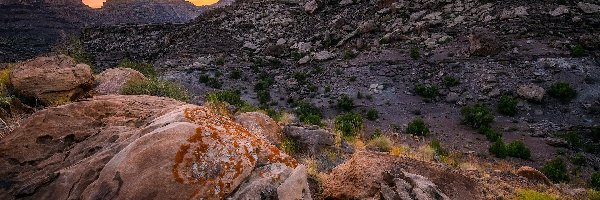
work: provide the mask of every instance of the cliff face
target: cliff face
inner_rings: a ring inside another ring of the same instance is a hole
[[[181,23],[186,22],[198,16],[204,9],[196,6],[184,0],[107,0],[99,13],[99,22],[103,24],[135,24],[158,23]]]

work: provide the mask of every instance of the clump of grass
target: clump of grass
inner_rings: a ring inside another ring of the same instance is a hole
[[[598,190],[600,190],[600,172],[597,172],[593,173],[590,179],[590,185],[593,189]]]
[[[425,85],[419,84],[415,86],[415,93],[424,98],[433,98],[438,96],[439,94],[439,88],[435,85]]]
[[[374,121],[378,119],[379,118],[379,114],[377,110],[373,108],[372,108],[368,110],[366,115],[366,119],[371,120],[369,121]]]
[[[557,200],[558,198],[553,195],[547,193],[539,192],[534,190],[526,189],[521,189],[517,191],[517,199],[520,200]]]
[[[406,131],[409,134],[420,136],[425,136],[430,133],[429,129],[429,125],[421,118],[416,118],[408,124]]]
[[[570,179],[568,175],[566,163],[560,158],[558,157],[554,159],[549,161],[544,165],[540,171],[546,175],[549,179],[556,183],[568,181]]]
[[[600,200],[600,191],[597,190],[600,190],[600,189],[589,189],[588,192],[588,200]]]
[[[335,129],[341,132],[342,136],[347,137],[352,137],[357,136],[359,132],[363,129],[363,120],[361,115],[357,113],[349,112],[350,113],[343,114],[336,117],[335,119],[334,126],[335,124]]]
[[[518,102],[517,99],[511,96],[509,96],[503,95],[505,96],[501,96],[497,108],[499,113],[509,116],[513,116],[517,114],[517,106]]]
[[[354,51],[350,50],[345,50],[344,52],[344,56],[343,56],[345,60],[347,60],[355,58],[357,55]]]
[[[492,128],[485,126],[486,127],[481,127],[479,128],[479,132],[480,134],[484,134],[489,141],[491,142],[495,142],[501,139],[502,137],[502,133]]]
[[[343,95],[338,99],[337,104],[337,108],[344,111],[350,111],[354,108],[354,104],[352,98],[347,95]]]
[[[235,69],[231,71],[229,75],[229,78],[234,79],[240,79],[242,74],[242,73],[239,69]]]
[[[298,117],[300,121],[306,124],[309,124],[321,126],[322,113],[320,109],[317,107],[307,102],[301,101],[300,102],[296,102],[296,108],[295,112]]]
[[[237,108],[241,108],[248,105],[245,101],[241,99],[239,90],[226,90],[224,91],[219,91],[209,92],[207,95],[207,101],[215,103],[220,102],[225,102],[229,104],[230,105],[236,106]]]
[[[576,97],[577,95],[577,91],[568,83],[559,81],[552,84],[549,89],[548,94],[553,97],[556,98],[565,103],[570,101]]]
[[[139,62],[134,61],[128,58],[123,59],[119,62],[118,67],[125,68],[129,68],[137,71],[141,73],[148,78],[155,78],[157,77],[157,73],[152,65],[147,63]]]
[[[10,74],[12,67],[12,65],[8,65],[5,69],[0,70],[0,107],[9,107],[13,99],[13,97],[9,94],[9,90],[11,86],[10,79]]]
[[[438,140],[432,140],[429,144],[429,145],[434,151],[436,155],[443,157],[445,157],[449,155],[449,151],[447,149],[443,148],[440,141]]]
[[[204,83],[205,85],[210,87],[212,88],[219,89],[221,88],[223,83],[217,78],[215,77],[209,76],[211,75],[204,74],[199,77],[199,81],[200,83]]]
[[[191,97],[187,90],[180,86],[172,82],[155,78],[153,78],[146,80],[137,80],[128,82],[122,89],[121,93],[127,95],[149,95],[154,96],[167,97],[186,102],[190,101]]]
[[[445,86],[450,87],[458,86],[460,83],[460,81],[456,78],[452,76],[447,76],[443,77],[443,82]]]
[[[383,135],[378,135],[380,136],[374,137],[367,143],[367,147],[371,149],[374,149],[381,152],[389,152],[391,151],[393,146],[393,142],[387,136]]]
[[[290,155],[292,155],[298,152],[299,150],[299,148],[297,142],[292,138],[288,137],[284,137],[280,145],[280,149],[286,153]]]
[[[461,113],[463,117],[463,123],[464,123],[474,128],[479,128],[483,126],[489,126],[489,124],[493,122],[494,118],[493,114],[492,113],[485,105],[479,104],[474,104],[476,105],[472,105],[466,106],[461,109]]]

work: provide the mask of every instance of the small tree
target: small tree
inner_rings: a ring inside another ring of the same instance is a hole
[[[491,111],[484,105],[480,104],[474,104],[476,105],[472,105],[466,106],[461,109],[461,113],[463,117],[463,123],[464,123],[474,128],[479,128],[483,126],[487,126],[491,123],[493,122],[494,118]]]
[[[425,136],[430,133],[428,124],[422,119],[420,118],[416,118],[408,124],[408,126],[406,130],[407,133],[420,136]]]
[[[548,178],[554,182],[558,183],[559,182],[568,181],[569,177],[567,173],[567,167],[565,163],[562,159],[558,157],[554,159],[549,161],[542,167],[541,172],[545,174]]]

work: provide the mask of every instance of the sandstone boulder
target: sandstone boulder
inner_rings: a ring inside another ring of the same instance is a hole
[[[94,81],[91,68],[85,64],[79,64],[73,59],[64,55],[58,55],[60,56],[40,57],[17,64],[11,72],[10,77],[11,83],[17,93],[23,97],[35,99],[44,105],[56,105],[75,100],[83,96],[92,88]]]
[[[249,112],[240,114],[235,117],[236,121],[251,132],[255,134],[263,137],[273,144],[278,145],[281,143],[282,137],[282,130],[280,126],[272,119],[268,116],[262,113],[256,112]]]
[[[144,75],[137,71],[132,69],[126,68],[112,68],[104,71],[98,75],[96,79],[98,83],[94,90],[95,94],[101,95],[116,94],[120,94],[122,89],[128,82],[132,81],[136,81],[148,79]]]
[[[524,84],[526,85],[521,85],[517,87],[516,93],[521,97],[528,100],[537,101],[542,101],[543,98],[545,94],[545,89],[541,87],[534,84]]]
[[[517,175],[524,177],[534,182],[536,182],[548,185],[552,185],[552,182],[541,172],[534,168],[527,166],[521,166],[517,171]]]
[[[284,168],[290,168],[290,178],[297,164],[294,159],[282,153],[274,146],[228,118],[216,114],[205,107],[186,104],[171,99],[147,96],[116,96],[99,96],[89,100],[51,108],[35,113],[16,130],[0,141],[0,181],[5,184],[0,189],[0,199],[13,199],[20,197],[27,199],[195,199],[204,198],[213,199],[234,196],[233,192],[245,181],[255,181],[249,176],[257,171],[256,167],[277,164]],[[267,173],[276,174],[278,170],[274,169]],[[281,177],[283,183],[288,177]],[[280,185],[273,185],[276,189]]]

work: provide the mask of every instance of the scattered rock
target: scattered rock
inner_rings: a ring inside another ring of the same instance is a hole
[[[11,83],[16,92],[21,96],[38,100],[42,105],[57,105],[76,100],[86,95],[88,91],[92,88],[94,81],[91,68],[85,64],[77,64],[74,59],[64,55],[47,57],[40,57],[20,63],[11,71],[10,78]]]
[[[96,80],[98,84],[94,89],[94,93],[98,95],[119,94],[124,86],[131,81],[139,81],[148,79],[144,75],[137,71],[129,68],[112,68],[104,71],[97,76]]]
[[[314,54],[314,58],[319,61],[323,61],[332,59],[337,55],[328,51],[321,51]]]
[[[318,4],[316,0],[310,0],[312,1],[308,1],[304,6],[304,10],[308,13],[311,14],[315,12],[318,8]]]
[[[516,91],[519,96],[527,100],[538,101],[542,101],[543,98],[545,94],[545,89],[541,87],[534,84],[527,84],[525,85],[520,85],[517,89]]]
[[[524,17],[528,15],[527,9],[529,8],[522,6],[520,6],[512,9],[508,9],[503,11],[500,16],[500,19],[509,19],[513,18]]]

